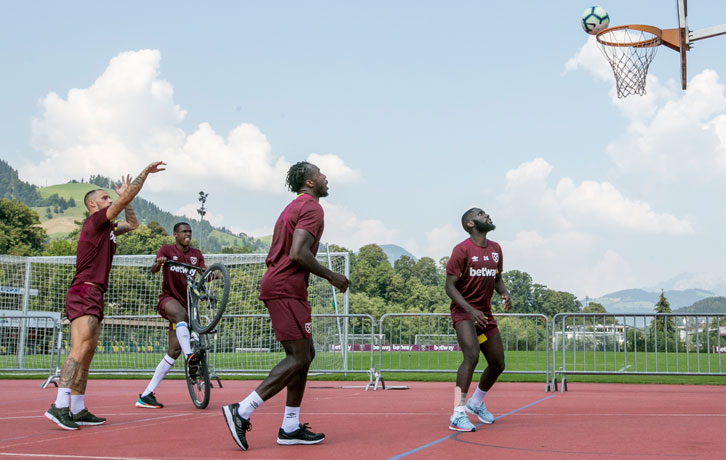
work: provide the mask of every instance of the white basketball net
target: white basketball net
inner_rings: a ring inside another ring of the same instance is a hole
[[[614,28],[606,29],[597,35],[597,44],[609,62],[614,73],[618,98],[622,98],[634,94],[644,95],[646,93],[645,86],[648,68],[662,42],[658,29],[653,28],[654,32],[636,29],[628,26]]]

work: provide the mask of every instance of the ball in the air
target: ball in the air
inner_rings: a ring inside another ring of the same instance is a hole
[[[588,34],[595,35],[609,26],[609,15],[603,8],[596,6],[587,8],[583,13],[581,24],[583,28]]]

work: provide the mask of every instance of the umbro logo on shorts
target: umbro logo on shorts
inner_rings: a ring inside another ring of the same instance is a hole
[[[305,331],[309,334],[311,334],[312,329],[311,324],[310,322],[306,323],[305,324]]]

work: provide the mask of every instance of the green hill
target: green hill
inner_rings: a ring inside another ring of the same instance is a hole
[[[11,198],[23,202],[38,214],[42,226],[51,239],[63,239],[78,226],[75,222],[84,220],[86,211],[83,201],[85,194],[91,189],[104,188],[112,196],[116,196],[110,179],[100,176],[91,176],[88,182],[72,182],[44,187],[38,187],[19,180],[17,173],[8,163],[0,160],[0,198]],[[241,234],[235,234],[225,228],[215,228],[207,222],[176,215],[161,209],[150,201],[138,197],[132,202],[140,223],[145,224],[155,221],[170,233],[174,224],[180,221],[189,221],[196,238],[203,236],[205,252],[219,252],[226,247],[248,247],[254,252],[266,252],[270,243]]]
[[[674,313],[726,313],[726,297],[719,296],[715,297],[711,297],[697,301],[693,305],[673,310]]]

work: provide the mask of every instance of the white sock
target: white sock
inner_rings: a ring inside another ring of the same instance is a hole
[[[238,415],[247,420],[249,420],[253,412],[264,402],[260,396],[254,391],[243,400],[239,402]]]
[[[282,428],[286,433],[291,433],[299,429],[299,419],[300,407],[295,407],[285,406]]]
[[[192,353],[190,342],[190,338],[188,326],[186,322],[178,322],[175,326],[175,330],[177,338],[181,347],[184,356],[187,356]]]
[[[463,405],[459,406],[457,406],[454,408],[453,415],[464,415],[465,413],[465,406]]]
[[[476,407],[480,405],[483,401],[483,399],[485,396],[487,392],[481,390],[477,385],[475,392],[469,401],[472,407]]]
[[[56,408],[65,408],[69,407],[70,402],[70,398],[71,388],[63,388],[59,387],[58,389],[57,396],[56,400],[54,404]]]
[[[142,394],[144,396],[153,393],[159,384],[164,378],[175,363],[175,359],[170,357],[167,353],[162,359],[157,366],[154,374],[151,380]]]
[[[76,414],[80,412],[85,409],[85,405],[84,401],[85,395],[70,395],[70,411],[72,414]]]

